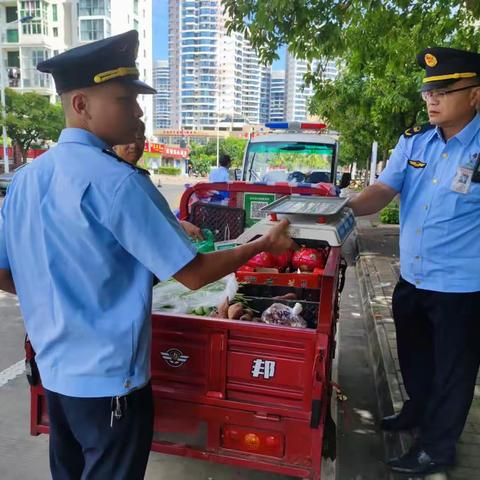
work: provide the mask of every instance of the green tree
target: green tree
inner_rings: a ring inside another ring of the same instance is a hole
[[[63,111],[60,105],[51,104],[48,98],[37,93],[32,92],[24,93],[19,93],[11,89],[6,89],[6,126],[8,135],[21,151],[23,160],[26,161],[27,153],[32,144],[37,144],[42,142],[51,140],[56,141],[64,125],[64,120]]]
[[[201,169],[202,172],[206,170],[207,174],[211,166],[216,166],[217,156],[217,144],[216,140],[209,140],[206,145],[200,145],[192,142],[190,145],[190,160],[194,169],[200,173],[196,166]],[[220,140],[219,149],[220,155],[224,154],[229,155],[232,159],[232,167],[236,168],[242,166],[244,151],[246,146],[247,140],[234,137],[229,137]]]
[[[307,73],[306,80],[314,85],[316,94],[310,106],[310,111],[324,118],[331,127],[341,133],[341,158],[343,163],[367,159],[372,141],[377,139],[384,154],[393,146],[403,130],[426,120],[425,111],[418,92],[423,74],[416,65],[415,54],[425,47],[439,45],[478,50],[480,34],[475,22],[480,18],[480,2],[473,0],[460,1],[452,0],[321,0],[222,0],[230,19],[227,23],[228,30],[244,32],[265,63],[276,59],[278,49],[283,45],[288,45],[290,50],[296,57],[310,61],[314,59],[337,59],[341,74],[336,82],[322,80],[323,64],[316,71]]]
[[[230,156],[232,160],[232,167],[237,168],[242,167],[244,153],[246,146],[248,140],[234,137],[227,137],[220,142],[220,153],[222,153]]]

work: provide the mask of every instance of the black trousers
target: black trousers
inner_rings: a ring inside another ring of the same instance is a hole
[[[445,293],[419,289],[401,278],[396,286],[393,294],[392,305],[397,336],[397,346],[401,371],[406,391],[410,399],[404,406],[403,413],[414,416],[420,425],[419,445],[434,458],[445,459],[453,461],[455,456],[455,446],[463,430],[473,397],[476,379],[480,361],[480,292],[468,293]]]
[[[112,398],[79,398],[66,396],[46,390],[46,394],[50,424],[50,467],[53,480],[140,480],[144,477],[153,435],[153,401],[151,385],[149,384],[143,388],[135,391],[124,397],[120,397],[121,418],[112,418]],[[114,398],[113,407],[117,406]]]

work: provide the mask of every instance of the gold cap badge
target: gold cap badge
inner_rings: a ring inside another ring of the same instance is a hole
[[[438,63],[437,58],[432,54],[427,53],[424,58],[425,60],[426,65],[430,67],[435,67]]]

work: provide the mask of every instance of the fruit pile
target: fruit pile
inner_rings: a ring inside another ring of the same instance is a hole
[[[310,248],[303,246],[298,251],[288,251],[280,255],[276,256],[268,252],[261,252],[250,259],[247,264],[239,268],[239,271],[248,271],[252,272],[257,271],[273,270],[279,272],[313,272],[318,269],[323,269],[326,263],[329,251],[329,247],[321,248]]]

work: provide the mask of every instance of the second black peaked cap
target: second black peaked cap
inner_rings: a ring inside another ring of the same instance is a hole
[[[135,64],[139,43],[137,30],[132,30],[127,32],[101,40],[93,42],[71,49],[51,58],[41,62],[36,66],[39,71],[52,74],[55,82],[57,92],[61,94],[75,89],[99,85],[112,80],[121,81],[134,86],[137,92],[141,94],[156,94],[156,89],[139,80],[139,72]]]
[[[417,61],[420,67],[425,68],[426,74],[423,80],[422,91],[427,91],[437,88],[441,88],[459,80],[464,79],[480,77],[480,55],[475,52],[443,47],[432,47],[424,50],[417,55]]]

